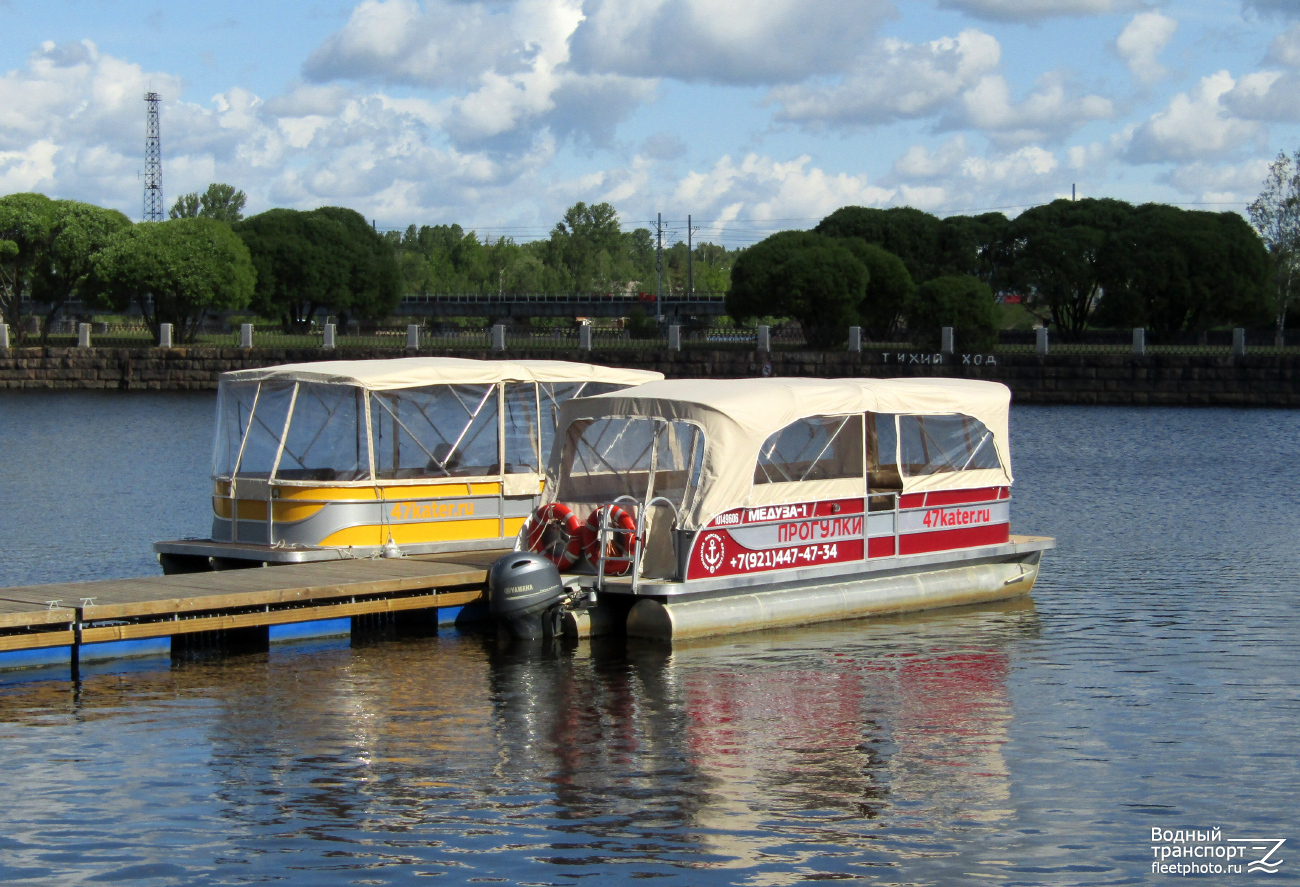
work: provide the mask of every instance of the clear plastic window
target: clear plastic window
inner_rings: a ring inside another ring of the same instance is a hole
[[[262,382],[257,396],[255,408],[249,422],[243,447],[243,452],[238,461],[238,477],[268,479],[272,470],[292,398],[294,386],[293,382]]]
[[[505,449],[506,473],[538,473],[538,452],[537,391],[534,383],[507,383],[505,387]]]
[[[862,415],[813,417],[797,420],[769,437],[761,447],[754,475],[754,483],[760,484],[863,477],[863,422]]]
[[[902,475],[915,477],[947,472],[1001,467],[992,434],[982,422],[969,416],[954,414],[933,416],[901,415],[898,419]]]
[[[628,495],[638,502],[646,502],[653,467],[653,497],[664,496],[681,509],[689,492],[695,488],[703,458],[704,438],[698,428],[685,422],[668,422],[652,418],[608,417],[576,422],[567,429],[558,500],[571,504],[603,504]]]
[[[300,383],[283,451],[275,476],[282,480],[351,481],[370,477],[369,460],[363,416],[363,391],[353,386]]]
[[[549,459],[553,447],[559,420],[559,408],[566,401],[575,397],[596,395],[618,390],[627,386],[614,383],[588,382],[545,382],[537,384],[540,403],[540,421],[541,457],[544,461]]]
[[[258,387],[258,382],[223,383],[219,385],[216,428],[214,439],[213,464],[212,470],[213,476],[229,478],[233,472],[239,455],[240,447],[252,415]]]
[[[495,385],[437,385],[420,388],[371,393],[370,404],[376,478],[386,479],[488,476],[499,474],[497,389]]]

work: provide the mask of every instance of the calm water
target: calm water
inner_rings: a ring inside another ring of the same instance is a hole
[[[784,885],[806,880],[859,879],[885,884],[1105,884],[1177,882],[1179,876],[1151,874],[1150,828],[1222,828],[1224,837],[1287,838],[1278,875],[1200,875],[1202,883],[1299,882],[1300,692],[1299,412],[1018,408],[1013,412],[1014,528],[1058,537],[1032,601],[682,645],[585,644],[570,652],[505,647],[447,630],[438,638],[350,647],[346,641],[277,647],[267,654],[173,667],[163,659],[95,666],[77,688],[55,675],[0,675],[0,880],[28,883],[238,884],[279,880],[308,884],[496,883],[560,885],[653,879],[660,884]],[[204,532],[212,398],[153,395],[0,395],[0,585],[150,573],[152,539]]]

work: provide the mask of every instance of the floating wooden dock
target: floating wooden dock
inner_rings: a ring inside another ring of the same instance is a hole
[[[464,606],[481,599],[488,566],[504,552],[489,551],[386,559],[357,559],[260,568],[32,586],[0,589],[0,653],[69,646],[74,672],[82,645],[171,637],[174,650],[179,640],[195,640],[206,633],[251,633],[254,639],[271,626]]]

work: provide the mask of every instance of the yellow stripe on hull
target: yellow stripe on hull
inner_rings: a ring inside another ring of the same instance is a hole
[[[389,526],[375,525],[351,527],[337,532],[320,541],[319,547],[376,546],[386,543],[390,533],[392,538],[398,545],[409,544],[465,541],[502,538],[499,534],[500,522],[495,518],[416,523],[394,524]],[[512,538],[518,533],[524,522],[524,518],[508,518],[505,522],[505,537]]]

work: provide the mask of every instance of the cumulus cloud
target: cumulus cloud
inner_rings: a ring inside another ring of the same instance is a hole
[[[997,144],[1005,147],[1030,143],[1059,140],[1091,121],[1113,117],[1113,107],[1110,100],[1097,95],[1073,96],[1061,74],[1052,74],[1041,79],[1036,90],[1017,103],[1011,99],[1009,83],[1000,75],[988,75],[963,94],[959,109],[942,121],[945,128],[976,127]]]
[[[839,72],[852,60],[880,21],[894,14],[889,0],[820,0],[815,4],[798,0],[587,0],[583,10],[585,17],[572,36],[573,65],[579,70],[616,73],[640,77],[667,77],[685,81],[748,85],[796,82],[812,75]]]
[[[1300,24],[1292,26],[1282,34],[1278,35],[1272,42],[1269,55],[1272,60],[1287,66],[1300,68]]]
[[[524,0],[511,4],[477,1],[431,0],[422,6],[411,0],[363,0],[340,31],[328,37],[309,57],[302,70],[307,79],[320,84],[341,79],[415,85],[444,93],[442,126],[458,146],[512,152],[528,151],[537,139],[553,136],[603,144],[611,138],[617,124],[654,95],[655,81],[606,71],[578,73],[570,65],[570,41],[584,16],[579,0]]]
[[[1293,122],[1300,121],[1300,72],[1260,71],[1243,76],[1224,97],[1224,105],[1237,115],[1251,119]]]
[[[1009,151],[993,150],[984,155],[973,153],[964,135],[957,135],[935,148],[919,145],[912,146],[895,162],[889,179],[896,191],[895,202],[937,212],[968,212],[1011,203],[1032,203],[1051,198],[1060,189],[1060,162],[1054,153],[1038,146],[1025,146]]]
[[[788,162],[754,154],[749,154],[738,162],[728,155],[721,158],[706,172],[692,171],[678,181],[669,201],[671,207],[724,221],[742,218],[755,221],[799,219],[818,219],[843,205],[883,205],[894,196],[895,191],[874,184],[864,175],[828,172],[811,164],[811,157],[804,155]]]
[[[1201,201],[1226,203],[1247,202],[1255,199],[1261,190],[1268,172],[1269,160],[1265,158],[1255,158],[1239,164],[1214,164],[1198,162],[1177,166],[1167,177],[1166,181],[1182,192],[1195,196]]]
[[[977,17],[995,20],[1024,21],[1035,21],[1052,17],[1097,15],[1127,11],[1138,4],[1133,0],[938,0],[941,7],[955,9]],[[1275,0],[1275,2],[1289,2],[1289,0]],[[1257,0],[1257,2],[1269,2],[1269,0]]]
[[[1178,21],[1155,11],[1136,14],[1118,36],[1115,46],[1117,52],[1135,76],[1143,83],[1150,84],[1164,77],[1167,72],[1157,60],[1178,27]]]
[[[1002,49],[995,37],[971,28],[952,38],[944,38],[918,45],[896,40],[881,41],[838,83],[830,85],[804,85],[775,88],[768,99],[779,106],[777,119],[809,125],[843,127],[852,125],[877,124],[932,115],[998,65]]]
[[[1265,134],[1261,124],[1235,116],[1225,105],[1224,100],[1237,86],[1236,80],[1225,70],[1202,79],[1195,90],[1175,96],[1166,108],[1152,116],[1135,130],[1125,156],[1129,160],[1142,163],[1155,162],[1208,160],[1227,156],[1243,148],[1260,144]]]

